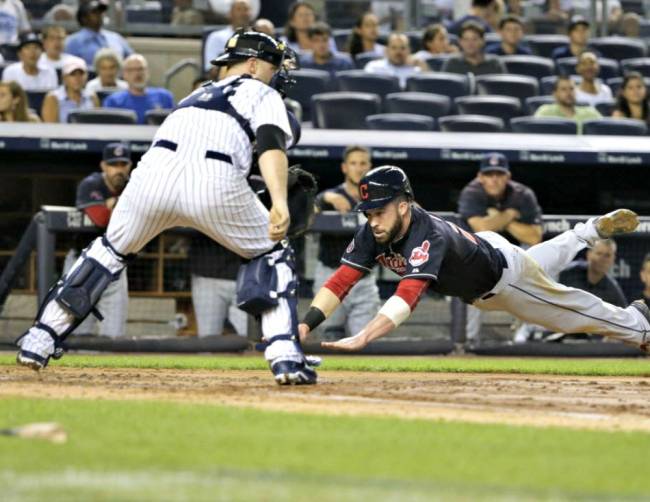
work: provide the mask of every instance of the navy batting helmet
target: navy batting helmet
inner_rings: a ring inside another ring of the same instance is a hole
[[[224,52],[211,61],[211,65],[222,66],[235,61],[244,60],[252,57],[260,59],[270,63],[278,67],[282,66],[285,58],[289,53],[285,44],[264,33],[253,31],[238,30],[235,34],[228,39],[224,48]]]
[[[403,170],[398,167],[389,165],[377,167],[371,170],[362,178],[359,184],[359,190],[361,201],[355,208],[358,211],[365,211],[382,207],[400,195],[405,195],[409,200],[413,198],[413,192],[408,178]]]

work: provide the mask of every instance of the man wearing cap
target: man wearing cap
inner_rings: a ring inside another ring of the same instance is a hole
[[[499,153],[489,153],[482,159],[477,176],[461,192],[458,203],[458,213],[472,232],[491,231],[498,233],[512,243],[525,247],[532,246],[542,241],[542,212],[534,193],[529,187],[512,180],[507,158]],[[469,306],[467,316],[467,338],[471,341],[477,341],[481,325],[480,310]]]
[[[578,57],[583,51],[587,50],[589,38],[590,38],[590,25],[586,18],[579,16],[572,16],[568,29],[569,44],[558,47],[552,52],[552,58],[555,60],[563,58]]]
[[[77,208],[83,211],[97,227],[103,230],[108,224],[113,210],[128,181],[132,165],[129,145],[117,142],[110,143],[104,148],[102,160],[100,164],[101,172],[92,173],[81,181],[77,188],[76,203]],[[123,273],[117,281],[111,282],[101,297],[97,305],[97,309],[104,319],[99,324],[99,332],[101,336],[117,337],[126,335],[126,326],[128,302],[128,285],[126,273]],[[91,315],[77,327],[74,333],[83,335],[94,334],[97,318]],[[63,268],[66,273],[72,266],[77,257],[76,250],[70,250]]]
[[[18,52],[19,62],[14,63],[6,67],[2,75],[3,81],[15,81],[20,84],[23,89],[27,91],[40,91],[53,89],[57,87],[58,83],[58,79],[55,70],[45,67],[39,67],[38,62],[43,50],[43,46],[39,36],[34,33],[27,33],[20,36],[18,47]]]
[[[77,110],[91,109],[99,106],[99,101],[95,94],[90,92],[86,91],[85,87],[87,82],[87,68],[84,60],[75,56],[69,56],[63,66],[62,73],[63,84],[56,89],[48,93],[45,98],[43,103],[41,116],[44,122],[61,123],[67,123],[70,112]]]
[[[81,27],[79,31],[67,38],[65,46],[65,52],[83,58],[88,66],[92,66],[95,53],[101,48],[108,47],[115,50],[123,59],[134,52],[127,42],[120,34],[102,28],[104,12],[109,8],[105,0],[82,0],[77,10],[77,21]]]
[[[0,44],[12,44],[17,41],[19,34],[31,31],[31,27],[27,13],[22,0],[0,0]]]

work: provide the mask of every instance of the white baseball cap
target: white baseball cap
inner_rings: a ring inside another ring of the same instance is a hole
[[[83,59],[75,56],[69,56],[66,60],[63,65],[62,70],[62,76],[70,75],[70,74],[77,70],[82,70],[87,73],[87,65]]]

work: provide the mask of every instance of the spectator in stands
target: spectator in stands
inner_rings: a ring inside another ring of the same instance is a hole
[[[18,83],[14,81],[2,81],[0,84],[0,122],[40,122],[40,118],[28,108],[28,102],[26,93]]]
[[[376,314],[380,303],[379,295],[374,274],[370,273],[355,285],[343,301],[342,308],[338,310],[322,324],[323,339],[336,340],[346,336],[346,330],[351,335],[360,331]],[[345,149],[341,169],[344,176],[344,182],[334,188],[323,191],[317,197],[317,206],[320,211],[336,211],[342,214],[350,212],[360,200],[358,188],[359,182],[372,166],[370,152],[367,148],[352,144]],[[340,259],[350,241],[350,237],[346,235],[320,234],[318,257],[314,274],[314,291],[318,291],[340,264]]]
[[[120,195],[128,182],[132,164],[129,147],[126,143],[110,143],[104,148],[102,160],[100,164],[101,172],[92,173],[81,181],[77,188],[76,203],[77,208],[83,211],[97,227],[104,228],[108,225],[111,215]],[[128,281],[126,273],[122,273],[118,280],[111,282],[102,295],[97,305],[97,309],[102,313],[104,320],[99,323],[99,332],[100,336],[117,337],[126,335],[126,327],[128,307]],[[75,329],[74,334],[86,335],[94,333],[98,319],[91,315]],[[64,271],[68,271],[76,259],[76,249],[69,252],[64,264]]]
[[[331,32],[330,27],[325,23],[321,22],[317,22],[309,28],[309,37],[311,41],[311,54],[305,54],[300,59],[300,67],[310,69],[317,69],[327,71],[334,77],[337,71],[349,70],[355,68],[350,56],[340,53],[332,53],[330,48]]]
[[[475,75],[479,75],[501,73],[507,73],[504,65],[495,55],[487,55],[484,53],[485,41],[483,28],[478,24],[472,21],[468,21],[462,26],[460,37],[461,54],[450,58],[442,65],[442,71],[463,74],[472,73]]]
[[[100,91],[109,92],[128,88],[127,82],[119,78],[119,74],[122,66],[122,60],[116,52],[109,48],[102,48],[95,54],[94,63],[94,67],[97,74],[97,77],[89,81],[86,86],[86,90],[96,93]]]
[[[49,92],[45,97],[43,102],[41,115],[44,122],[58,123],[67,123],[70,112],[77,110],[83,110],[95,108],[99,106],[99,102],[97,97],[93,92],[88,92],[85,88],[88,76],[87,67],[84,60],[75,56],[71,56],[66,61],[62,70],[62,78],[63,84],[55,90]]]
[[[244,28],[250,25],[252,18],[251,5],[249,0],[234,0],[231,5],[229,13],[229,25],[223,29],[214,31],[208,35],[205,42],[204,49],[204,70],[209,72],[214,68],[209,62],[224,51],[226,43],[232,36],[237,29]]]
[[[275,27],[273,23],[269,19],[263,18],[258,18],[253,25],[253,30],[266,34],[270,36],[275,37]]]
[[[640,274],[640,278],[643,284],[644,288],[641,296],[646,304],[650,307],[650,253],[645,255],[645,256],[641,265]]]
[[[597,55],[590,51],[585,51],[578,56],[578,61],[576,67],[576,73],[582,77],[580,82],[576,89],[576,100],[583,104],[594,106],[600,103],[611,102],[613,98],[611,88],[597,79],[600,69]]]
[[[202,337],[224,334],[224,326],[227,319],[239,336],[247,336],[247,314],[238,308],[236,304],[236,279],[241,260],[238,256],[209,238],[199,234],[192,238],[189,255],[192,295],[192,302],[197,323],[197,336]]]
[[[616,108],[612,114],[613,118],[630,118],[645,121],[643,122],[650,123],[650,107],[648,101],[647,90],[643,76],[637,72],[629,72],[623,78],[623,82],[618,94]]]
[[[64,27],[59,25],[51,25],[43,28],[42,33],[43,52],[39,59],[38,65],[42,67],[49,67],[55,70],[62,70],[65,62],[73,56],[64,52],[64,43],[67,35]]]
[[[473,22],[483,28],[483,32],[491,32],[492,30],[489,21],[492,18],[495,7],[495,0],[472,0],[471,6],[468,14],[458,19],[448,27],[449,32],[459,36],[461,36],[462,27],[468,22]]]
[[[557,59],[571,57],[577,57],[587,49],[590,36],[590,24],[583,16],[573,16],[568,28],[569,44],[558,47],[553,51],[552,56],[553,59]]]
[[[316,13],[314,8],[309,2],[299,1],[291,5],[289,9],[288,18],[283,39],[287,44],[290,47],[300,55],[311,52],[311,43],[309,37],[308,30],[316,21]],[[332,53],[336,53],[337,49],[333,38],[330,38],[330,49]]]
[[[67,38],[65,46],[65,52],[83,58],[88,66],[92,65],[96,53],[99,49],[107,47],[112,49],[123,58],[128,56],[134,52],[127,42],[120,34],[103,28],[103,16],[108,7],[104,0],[81,0],[77,12],[77,20],[81,29]]]
[[[512,179],[507,158],[499,153],[489,153],[482,159],[477,176],[461,192],[458,202],[458,213],[473,232],[490,231],[499,233],[512,242],[527,248],[542,241],[542,210],[532,189]],[[468,306],[466,331],[468,340],[478,342],[481,323],[481,311],[475,308]]]
[[[141,54],[133,54],[125,59],[124,64],[124,77],[128,85],[128,89],[116,92],[107,97],[104,102],[104,107],[130,109],[136,112],[139,124],[144,124],[146,112],[153,109],[171,109],[174,105],[172,94],[168,90],[161,88],[147,87],[147,83],[149,78],[147,61]]]
[[[11,44],[17,42],[20,35],[31,31],[31,26],[29,22],[29,17],[21,0],[2,0],[0,3],[0,44]]]
[[[509,15],[501,19],[499,26],[499,31],[501,38],[501,42],[488,45],[485,51],[488,54],[493,54],[498,56],[515,55],[532,55],[531,49],[522,42],[524,34],[524,26],[522,20],[517,16],[513,15]]]
[[[598,119],[602,118],[601,114],[591,106],[576,106],[575,86],[572,80],[567,76],[559,76],[555,82],[553,95],[556,103],[543,105],[536,110],[535,117],[553,117],[574,120],[577,124],[578,133],[581,134],[582,130],[582,123],[587,120]]]
[[[423,33],[422,40],[422,45],[423,49],[415,53],[415,57],[419,59],[425,60],[430,57],[448,54],[457,53],[459,48],[449,42],[448,32],[443,24],[438,23],[428,26]]]
[[[429,71],[426,63],[417,59],[410,55],[410,46],[408,37],[404,34],[398,33],[391,33],[388,38],[388,44],[386,48],[386,57],[381,59],[368,62],[364,68],[367,72],[372,73],[392,75],[398,78],[402,88],[406,87],[406,81],[410,76],[423,71]]]
[[[377,43],[379,35],[379,21],[377,17],[374,13],[368,11],[364,13],[358,18],[352,31],[348,43],[348,51],[353,58],[362,53],[375,53],[379,59],[385,55],[385,46]]]
[[[11,64],[4,69],[3,76],[3,80],[12,80],[18,82],[25,91],[39,91],[55,89],[58,85],[58,79],[54,69],[47,67],[39,67],[38,62],[43,50],[43,46],[39,36],[31,32],[20,36],[18,47],[18,52],[19,62]]]
[[[174,0],[174,8],[172,12],[171,21],[171,26],[196,25],[204,25],[204,17],[202,12],[193,6],[193,0]]]

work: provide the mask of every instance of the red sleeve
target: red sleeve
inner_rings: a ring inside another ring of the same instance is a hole
[[[93,204],[95,205],[88,206],[83,209],[85,213],[92,221],[96,226],[101,227],[106,227],[108,224],[111,215],[111,211],[103,204]]]
[[[399,282],[395,295],[403,299],[409,306],[412,312],[414,310],[422,295],[426,290],[431,282],[427,279],[405,278]]]
[[[353,286],[363,277],[364,273],[361,271],[347,265],[341,265],[329,278],[323,286],[331,291],[341,300],[345,297]]]

